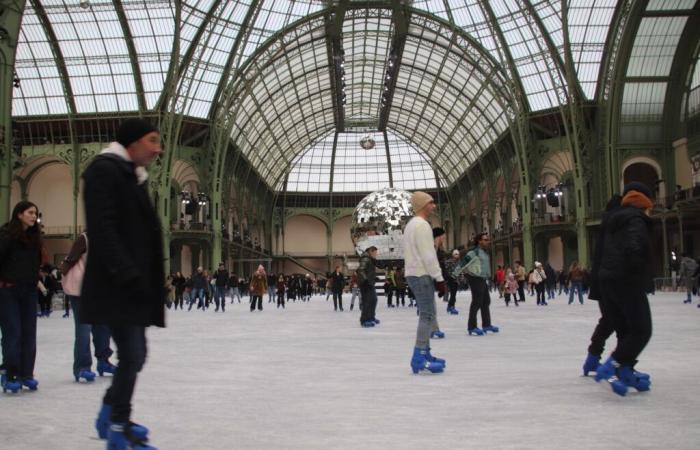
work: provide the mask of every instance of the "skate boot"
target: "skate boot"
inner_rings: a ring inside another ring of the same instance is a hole
[[[368,328],[376,326],[374,325],[376,324],[372,321],[364,321],[366,322],[362,322],[361,325],[364,328]]]
[[[80,379],[84,379],[87,382],[92,382],[96,379],[96,374],[93,372],[89,370],[80,370],[79,373],[74,376],[75,378],[75,382],[80,382]]]
[[[149,445],[147,436],[148,430],[144,427],[130,422],[120,424],[114,423],[110,425],[107,440],[107,450],[157,450],[156,448]]]
[[[9,377],[3,373],[0,377],[0,383],[2,387],[3,393],[6,393],[8,390],[13,393],[16,393],[20,391],[22,387],[21,381],[14,377]]]
[[[478,328],[469,329],[468,331],[468,335],[482,336],[485,334],[484,331],[477,327]]]
[[[95,422],[95,427],[97,431],[98,435],[100,439],[107,439],[110,425],[110,415],[112,410],[112,406],[107,404],[103,403],[99,412],[97,418]]]
[[[436,362],[432,362],[427,359],[428,351],[427,349],[414,348],[413,356],[411,362],[411,367],[414,374],[416,374],[420,371],[426,370],[432,373],[440,373],[444,371],[444,365]]]
[[[500,332],[499,327],[491,325],[484,327],[483,328],[483,332],[485,336],[487,333],[488,332],[496,333]]]
[[[644,392],[650,390],[651,382],[649,378],[640,377],[631,367],[627,366],[622,366],[618,369],[617,374],[618,378],[627,386],[635,389],[639,392]]]
[[[459,311],[455,308],[448,308],[447,312],[452,315],[458,315],[459,313]]]
[[[382,322],[378,319],[374,318],[373,320],[372,318],[372,322],[376,325],[378,325]]]
[[[104,359],[100,359],[97,363],[97,367],[96,369],[100,376],[104,376],[104,373],[114,374],[117,370],[117,366],[115,366],[108,361],[110,360]]]
[[[441,358],[438,358],[432,355],[430,349],[431,351],[430,347],[428,347],[426,357],[427,360],[434,363],[441,364],[445,367],[446,367],[446,360]]]
[[[605,363],[599,366],[596,372],[595,378],[596,382],[600,382],[601,380],[605,380],[610,384],[612,391],[621,396],[625,396],[628,390],[628,386],[618,377],[618,370],[620,367],[619,363],[610,356],[605,362]]]
[[[39,382],[36,379],[32,378],[25,378],[23,379],[22,380],[22,385],[30,390],[35,391],[38,389]]]
[[[430,338],[436,338],[441,339],[445,338],[445,333],[439,330],[438,330],[431,332]]]
[[[589,372],[593,372],[597,371],[597,370],[600,365],[600,356],[589,353],[584,363],[583,368],[583,375],[588,377]]]

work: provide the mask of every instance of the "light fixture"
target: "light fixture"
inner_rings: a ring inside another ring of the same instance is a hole
[[[15,88],[19,88],[20,86],[21,81],[17,74],[15,72],[13,79],[13,85]]]
[[[360,145],[362,149],[366,150],[370,150],[374,148],[376,144],[376,143],[372,136],[368,134],[363,136],[360,140]]]
[[[183,205],[188,205],[191,201],[191,193],[188,191],[184,191],[183,189],[180,194],[182,200],[181,200]]]

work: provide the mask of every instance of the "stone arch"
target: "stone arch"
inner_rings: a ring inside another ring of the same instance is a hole
[[[285,223],[284,244],[284,249],[286,253],[295,256],[319,256],[326,255],[328,251],[327,235],[328,229],[327,223],[319,218],[309,214],[299,214],[288,218]]]
[[[74,223],[74,209],[73,198],[74,188],[71,167],[61,161],[54,158],[50,158],[32,168],[24,168],[29,170],[26,174],[27,199],[36,204],[42,216],[42,223],[47,234],[70,234]],[[84,223],[84,218],[82,202],[78,202],[79,224]],[[82,217],[83,222],[79,222]]]
[[[332,231],[332,250],[334,254],[344,254],[352,255],[356,253],[351,239],[350,232],[352,221],[352,215],[346,215],[335,220]]]
[[[658,192],[655,193],[657,198],[665,198],[667,190],[665,183],[656,183],[663,179],[663,172],[659,163],[654,158],[643,156],[636,156],[625,161],[622,165],[622,172],[620,190],[622,192],[625,184],[635,180],[645,184],[654,192],[658,185]]]

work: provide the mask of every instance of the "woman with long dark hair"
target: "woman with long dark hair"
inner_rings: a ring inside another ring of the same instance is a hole
[[[9,390],[15,393],[23,386],[36,391],[39,382],[34,378],[34,368],[36,356],[37,290],[40,266],[42,262],[42,242],[38,222],[38,207],[29,201],[20,201],[13,209],[10,221],[0,229],[0,329],[2,333],[2,348],[6,373],[2,377],[3,392]]]

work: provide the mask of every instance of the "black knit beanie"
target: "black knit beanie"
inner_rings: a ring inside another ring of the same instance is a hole
[[[436,238],[445,234],[445,230],[443,228],[439,227],[436,227],[432,229],[433,234],[433,238]]]
[[[131,118],[133,119],[128,119],[122,122],[117,132],[116,141],[124,147],[126,148],[135,141],[137,141],[147,134],[154,132],[158,132],[158,129],[149,122],[139,118]]]

